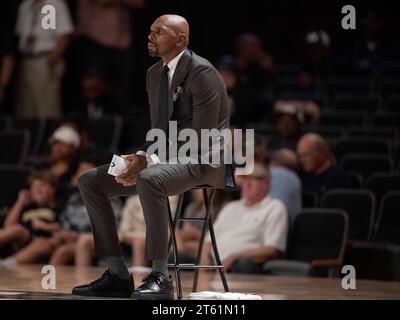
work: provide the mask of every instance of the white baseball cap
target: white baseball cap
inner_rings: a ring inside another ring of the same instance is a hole
[[[81,141],[80,135],[79,134],[76,130],[71,127],[67,126],[62,126],[58,128],[57,128],[52,135],[49,140],[49,143],[53,143],[55,141],[59,141],[68,144],[72,145],[77,148],[79,148]]]

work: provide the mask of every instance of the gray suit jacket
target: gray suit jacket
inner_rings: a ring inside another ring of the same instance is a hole
[[[185,128],[189,128],[196,129],[200,138],[200,129],[211,129],[215,128],[219,130],[229,128],[228,100],[227,97],[226,85],[216,69],[212,65],[210,62],[189,50],[185,50],[178,63],[174,73],[169,91],[168,112],[169,120],[177,121],[177,126],[178,132]],[[148,69],[146,81],[147,91],[150,108],[151,124],[153,129],[157,121],[157,115],[159,95],[159,86],[161,74],[163,66],[163,61],[161,60]],[[192,174],[198,179],[198,184],[208,184],[220,188],[224,187],[226,171],[224,164],[218,165],[201,164],[197,165],[191,165]],[[145,151],[154,142],[147,142],[138,149]],[[222,163],[224,157],[222,144],[220,150],[220,158]]]

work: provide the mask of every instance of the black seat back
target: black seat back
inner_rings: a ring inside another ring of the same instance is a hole
[[[328,208],[335,208],[344,210],[348,214],[349,220],[349,239],[356,240],[368,240],[371,235],[374,218],[375,198],[374,194],[368,190],[340,189],[332,189],[323,194],[321,201],[321,207]]]
[[[3,181],[0,184],[0,208],[5,207],[9,207],[13,205],[17,198],[19,191],[26,186],[27,177],[30,173],[29,168],[16,166],[17,165],[0,165],[0,181]]]
[[[375,242],[380,242],[393,244],[400,245],[400,190],[396,191],[391,191],[386,194],[383,199],[380,208],[375,237],[374,238]]]
[[[348,215],[342,210],[321,208],[305,209],[295,217],[292,230],[289,236],[287,255],[287,259],[308,262],[317,259],[342,259],[347,238],[348,230]]]

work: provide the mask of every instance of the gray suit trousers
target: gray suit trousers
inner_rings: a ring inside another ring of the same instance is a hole
[[[182,193],[203,182],[195,174],[194,166],[200,166],[191,164],[159,164],[151,166],[145,169],[138,175],[136,185],[127,188],[116,182],[114,177],[107,173],[109,163],[90,170],[79,178],[78,185],[92,225],[97,257],[112,256],[120,256],[121,252],[117,232],[117,228],[109,197],[116,196],[126,196],[138,193],[143,209],[146,226],[146,259],[150,260],[159,259],[168,259],[168,238],[169,234],[167,196]]]

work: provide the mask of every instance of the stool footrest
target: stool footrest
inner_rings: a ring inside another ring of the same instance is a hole
[[[178,217],[177,220],[184,221],[206,221],[206,219],[204,218],[192,218]]]
[[[172,264],[168,264],[168,267],[179,269],[189,269],[187,270],[194,269],[192,270],[201,269],[222,269],[225,267],[222,265],[204,265],[186,264],[176,264],[178,265]]]

